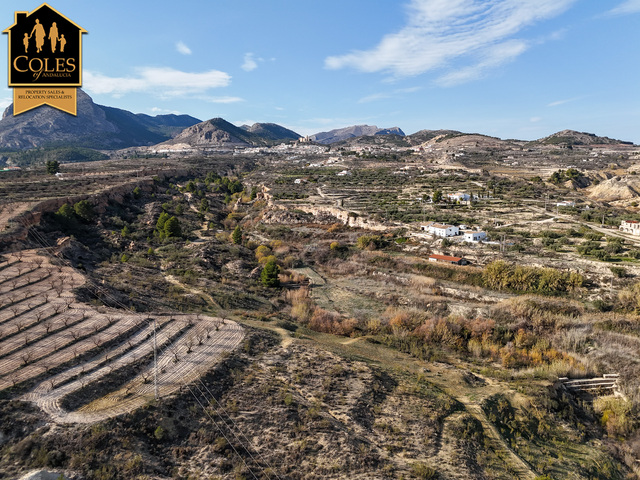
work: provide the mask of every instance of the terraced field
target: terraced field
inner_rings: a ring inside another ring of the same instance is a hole
[[[0,263],[0,395],[17,396],[35,403],[60,423],[91,423],[132,410],[155,398],[154,376],[157,376],[158,396],[168,395],[202,375],[226,354],[238,346],[244,335],[242,328],[234,322],[198,315],[145,315],[101,307],[94,307],[77,301],[72,290],[84,284],[91,291],[99,288],[85,284],[85,277],[70,267],[55,265],[33,250],[4,255]],[[154,338],[157,345],[157,371],[154,367]],[[71,405],[73,411],[66,410],[63,405]]]

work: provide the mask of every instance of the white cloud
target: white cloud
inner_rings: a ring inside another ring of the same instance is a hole
[[[568,103],[583,99],[586,96],[579,96],[581,97],[576,97],[564,99],[559,100],[551,102],[546,106],[548,107],[554,107],[562,105]]]
[[[442,76],[438,80],[439,84],[445,86],[451,86],[478,79],[486,75],[487,71],[510,61],[524,52],[527,48],[527,44],[522,41],[514,40],[499,44],[489,49],[481,55],[483,58],[478,63],[452,71]]]
[[[191,49],[183,42],[182,41],[178,41],[175,46],[176,46],[176,50],[180,53],[184,55],[191,55],[192,53]]]
[[[9,106],[13,101],[12,94],[13,96],[12,89],[4,88],[5,89],[0,89],[0,95],[2,95],[0,98],[0,109],[3,110]]]
[[[392,98],[392,95],[388,93],[376,93],[364,97],[358,100],[358,103],[367,103],[383,99],[387,99]]]
[[[230,84],[231,76],[224,72],[215,70],[197,73],[185,72],[168,67],[142,67],[135,70],[137,75],[128,77],[109,77],[98,72],[84,71],[83,85],[86,90],[94,94],[110,94],[114,96],[121,96],[127,93],[136,92],[142,92],[156,94],[161,97],[190,96],[196,96],[214,88],[225,87]]]
[[[202,100],[212,103],[228,104],[241,102],[245,101],[242,97],[228,96],[222,96],[218,97],[210,96],[205,96],[203,97],[198,97]]]
[[[152,107],[150,111],[154,114],[158,115],[161,114],[171,114],[180,115],[184,113],[176,110],[165,109],[157,107]]]
[[[398,32],[385,35],[375,48],[364,51],[353,51],[347,54],[325,58],[325,66],[330,69],[354,68],[363,72],[385,72],[397,77],[413,76],[444,67],[450,71],[441,78],[441,83],[450,84],[471,80],[506,61],[512,60],[526,50],[527,41],[512,38],[526,27],[542,20],[553,17],[563,12],[578,0],[411,0],[407,7],[408,13],[408,24]],[[462,72],[456,73],[451,63],[455,60],[464,64]]]
[[[242,69],[248,72],[255,70],[258,66],[253,53],[246,53],[244,56],[244,62],[241,66]]]
[[[608,12],[609,14],[614,15],[619,15],[636,13],[640,13],[640,0],[627,0]]]
[[[540,117],[531,117],[530,120],[530,122],[535,123],[539,122],[543,119]]]

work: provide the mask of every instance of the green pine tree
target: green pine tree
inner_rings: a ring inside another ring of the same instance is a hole
[[[232,240],[234,244],[240,244],[242,241],[242,231],[240,225],[236,226],[232,234]]]
[[[182,235],[180,223],[176,217],[172,216],[164,224],[164,234],[168,237],[181,237]]]
[[[265,287],[274,288],[279,287],[280,283],[278,276],[280,268],[274,260],[269,260],[265,265],[261,273],[261,279],[262,283]]]

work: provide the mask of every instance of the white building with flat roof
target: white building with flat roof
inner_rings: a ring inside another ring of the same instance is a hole
[[[487,237],[486,232],[482,231],[463,231],[464,241],[468,242],[477,243],[477,242],[485,240]]]

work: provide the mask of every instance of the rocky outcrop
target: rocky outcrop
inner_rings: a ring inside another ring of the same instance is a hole
[[[611,202],[637,199],[640,195],[640,177],[633,175],[627,176],[619,176],[603,181],[589,189],[588,196],[595,200],[607,202]]]

